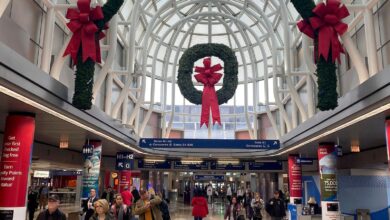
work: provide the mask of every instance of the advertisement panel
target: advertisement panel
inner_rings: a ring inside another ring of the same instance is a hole
[[[92,188],[96,190],[96,194],[99,195],[98,189],[98,185],[100,172],[101,159],[102,145],[101,141],[95,140],[91,141],[83,147],[84,166],[82,182],[82,198],[87,198],[89,195],[90,189],[93,189]]]
[[[290,199],[290,203],[295,203],[293,202],[297,199],[302,198],[302,168],[300,163],[299,162],[299,155],[289,155],[288,158],[288,167],[289,185]]]
[[[21,115],[9,115],[6,120],[5,132],[4,133],[2,154],[0,164],[0,215],[1,219],[25,219],[26,211],[26,196],[30,162],[35,129],[35,120],[33,116]]]

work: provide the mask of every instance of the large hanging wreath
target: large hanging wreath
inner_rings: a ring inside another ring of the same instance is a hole
[[[201,127],[204,123],[208,127],[209,115],[209,108],[211,107],[213,122],[220,122],[218,105],[226,103],[234,96],[238,83],[238,64],[237,59],[233,51],[228,47],[222,44],[209,43],[207,44],[198,44],[186,50],[180,59],[179,63],[178,78],[178,86],[183,96],[192,103],[197,105],[202,104]],[[211,67],[211,59],[209,58],[203,59],[204,67],[196,67],[194,71],[200,73],[195,76],[196,80],[204,84],[204,88],[203,92],[196,89],[192,81],[192,75],[194,67],[194,63],[198,60],[205,57],[210,57],[213,56],[220,58],[224,63],[224,69],[223,84],[222,88],[215,92],[214,86],[223,75],[215,72],[222,69],[222,66],[218,64]]]
[[[64,56],[70,54],[75,66],[76,64],[75,92],[73,98],[73,105],[78,108],[84,110],[90,109],[92,105],[92,97],[93,79],[95,66],[95,62],[101,62],[101,55],[99,41],[101,39],[105,36],[102,30],[108,28],[107,23],[118,11],[125,0],[110,0],[105,3],[103,7],[90,8],[90,4],[91,0],[78,0],[77,3],[78,9],[69,8],[65,17],[71,20],[67,25],[73,33],[72,37],[65,51]]]
[[[186,99],[192,103],[197,105],[202,104],[202,91],[197,90],[194,86],[192,80],[192,75],[195,62],[200,59],[206,57],[211,56],[215,56],[221,59],[224,63],[224,68],[223,87],[217,91],[218,105],[226,103],[233,97],[238,84],[238,64],[237,59],[233,51],[228,47],[222,44],[209,43],[207,44],[198,44],[186,50],[180,59],[179,63],[178,76],[178,85],[182,94]]]
[[[318,86],[318,102],[317,106],[321,111],[335,109],[338,105],[337,100],[338,96],[336,91],[337,85],[336,66],[335,62],[337,59],[340,63],[340,54],[345,52],[338,38],[346,32],[348,28],[347,24],[343,23],[342,19],[350,15],[345,5],[341,5],[340,0],[327,0],[326,4],[322,2],[317,5],[316,6],[313,0],[291,0],[294,6],[303,19],[297,24],[300,31],[314,39],[314,43],[315,51],[314,55],[317,66]]]

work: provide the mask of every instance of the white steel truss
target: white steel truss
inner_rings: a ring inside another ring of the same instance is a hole
[[[98,95],[103,93],[105,98],[103,111],[134,131],[142,137],[153,112],[159,112],[162,116],[162,137],[169,137],[175,116],[192,116],[188,113],[175,111],[176,100],[181,97],[175,86],[179,59],[184,51],[202,39],[208,42],[214,42],[223,37],[227,38],[226,44],[234,50],[238,58],[240,79],[239,84],[243,85],[244,95],[244,113],[247,129],[251,138],[257,139],[258,130],[256,116],[261,113],[266,113],[269,119],[277,139],[315,114],[315,89],[316,85],[315,66],[313,61],[311,40],[297,31],[296,24],[299,19],[290,2],[283,0],[182,0],[178,1],[166,0],[126,0],[119,13],[110,22],[107,40],[101,42],[102,51],[108,51],[96,75],[93,91],[94,101]],[[341,38],[355,68],[361,84],[378,71],[378,60],[375,46],[376,42],[373,29],[373,8],[379,0],[368,0],[361,4],[351,4],[345,2],[349,10],[355,13],[344,21],[349,24],[349,29]],[[40,68],[58,80],[63,68],[65,59],[62,55],[71,37],[69,30],[65,30],[69,35],[63,47],[50,68],[50,57],[52,53],[54,25],[56,21],[64,25],[67,21],[64,14],[65,9],[76,7],[75,1],[72,3],[60,4],[55,0],[43,0],[47,10],[43,46]],[[367,69],[360,54],[351,39],[350,33],[361,20],[365,23],[366,43],[369,65]],[[123,46],[125,57],[125,70],[113,69],[118,42]],[[302,48],[304,66],[297,68],[295,64],[299,47]],[[8,5],[9,1],[0,1],[0,16]],[[113,99],[114,84],[121,89],[117,98]],[[162,83],[159,91],[155,91],[156,80]],[[299,91],[303,88],[307,89],[303,98]],[[257,109],[259,102],[264,106],[264,110]],[[105,1],[99,0],[92,3],[101,5]],[[260,94],[264,94],[264,100],[260,101]],[[159,93],[159,104],[157,100],[155,93]],[[234,118],[243,114],[233,113]],[[253,106],[251,111],[249,102],[250,98]],[[201,32],[200,26],[207,27]],[[145,96],[150,89],[150,97]],[[129,114],[128,106],[133,109]],[[251,83],[251,94],[248,87]],[[158,103],[159,109],[154,108]],[[166,101],[170,98],[171,102]]]

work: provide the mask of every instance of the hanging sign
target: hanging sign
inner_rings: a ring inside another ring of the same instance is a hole
[[[130,152],[118,152],[116,156],[116,170],[120,170],[118,171],[125,170],[133,170],[134,168],[134,154]]]
[[[94,189],[96,190],[96,194],[99,195],[98,191],[99,181],[100,170],[101,160],[102,145],[101,141],[89,141],[89,144],[85,145],[83,148],[84,166],[82,182],[83,182],[82,187],[83,189],[82,194],[82,198],[86,198],[89,196],[90,190],[90,189]]]

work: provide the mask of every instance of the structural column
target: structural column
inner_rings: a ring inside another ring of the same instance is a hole
[[[302,169],[301,165],[299,161],[299,155],[289,155],[288,158],[288,170],[289,182],[290,202],[292,204],[301,204],[302,198]]]
[[[322,220],[340,220],[340,211],[339,202],[337,198],[337,169],[337,151],[334,143],[320,143],[319,146],[318,151],[319,171],[320,175],[321,197],[322,216]]]
[[[32,146],[34,137],[35,127],[35,120],[33,115],[10,114],[7,118],[3,140],[3,146],[0,167],[0,219],[20,220],[26,218],[26,199],[29,170],[31,159]]]
[[[99,181],[101,161],[102,144],[101,141],[97,140],[92,140],[94,141],[87,141],[87,143],[83,148],[84,166],[82,184],[82,198],[84,199],[88,198],[91,189],[95,189],[96,191],[96,195],[99,195],[98,189],[99,185]]]

